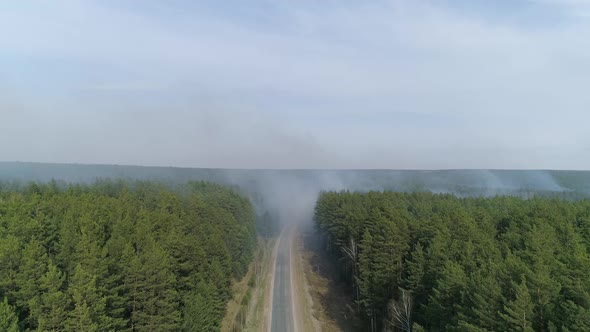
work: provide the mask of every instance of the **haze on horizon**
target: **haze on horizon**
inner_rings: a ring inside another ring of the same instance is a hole
[[[121,1],[47,2],[23,1],[0,3],[0,160],[52,162],[238,168],[285,168],[440,169],[449,168],[590,169],[590,95],[587,91],[590,81],[590,0],[425,1],[380,0],[371,2],[291,0],[237,1]]]

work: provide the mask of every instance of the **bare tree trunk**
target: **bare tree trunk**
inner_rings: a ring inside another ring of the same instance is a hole
[[[396,327],[400,329],[405,332],[411,332],[412,323],[411,318],[413,302],[411,294],[407,291],[403,289],[400,289],[401,291],[400,297],[398,301],[392,299],[389,304],[388,308],[389,310],[390,318],[388,322],[392,327]]]
[[[357,268],[358,254],[358,247],[352,236],[350,238],[350,246],[343,246],[342,249],[346,256],[352,263],[352,277],[353,291],[353,295],[358,301],[359,297],[358,285],[356,285]]]

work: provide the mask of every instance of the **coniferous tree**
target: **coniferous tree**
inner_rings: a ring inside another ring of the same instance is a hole
[[[68,297],[62,290],[63,284],[65,279],[63,273],[59,271],[55,265],[50,263],[46,274],[41,279],[41,287],[42,293],[40,298],[31,300],[30,305],[32,311],[38,319],[38,329],[42,331],[61,331],[65,329],[65,323],[70,302]]]
[[[10,297],[11,301],[15,301],[16,294],[20,285],[23,280],[19,280],[18,271],[21,265],[21,249],[18,238],[12,235],[10,235],[4,238],[0,237],[0,296]]]
[[[0,298],[6,297],[17,316],[21,330],[120,331],[161,330],[179,330],[182,321],[193,320],[185,308],[192,304],[179,294],[193,294],[199,281],[212,285],[212,310],[205,319],[219,323],[223,315],[225,303],[231,297],[231,278],[240,276],[247,270],[256,242],[254,213],[248,200],[229,189],[208,183],[195,183],[172,190],[164,185],[147,182],[127,183],[120,181],[102,180],[90,185],[36,184],[25,187],[3,187],[0,191]]]
[[[463,310],[462,306],[467,290],[467,277],[462,267],[454,261],[447,261],[444,266],[437,284],[429,300],[426,311],[432,325],[433,329],[452,329],[457,327],[458,322],[458,318],[457,314]]]
[[[423,280],[425,272],[426,266],[425,267],[426,261],[425,256],[422,245],[419,242],[411,254],[411,259],[406,262],[407,268],[407,275],[404,282],[408,290],[415,294],[421,294],[424,287]]]
[[[525,280],[523,277],[523,281],[519,284],[514,284],[515,298],[504,307],[504,312],[499,314],[506,323],[507,330],[512,331],[517,331],[530,332],[534,331],[532,326],[534,305]]]
[[[106,320],[105,314],[106,298],[99,294],[97,289],[96,278],[83,268],[81,264],[77,264],[73,274],[69,282],[68,292],[73,301],[74,308],[70,313],[66,325],[71,331],[82,330],[92,331],[103,330],[107,330],[104,324]]]
[[[316,205],[314,219],[328,250],[344,262],[356,262],[356,264],[341,264],[342,272],[350,273],[352,267],[354,278],[347,278],[362,313],[373,330],[384,318],[386,306],[383,296],[395,301],[400,299],[394,288],[401,286],[411,291],[415,302],[414,318],[415,324],[429,330],[485,331],[530,329],[537,330],[585,330],[590,306],[590,287],[586,281],[590,271],[590,222],[590,204],[584,200],[574,202],[544,198],[533,198],[526,200],[514,197],[474,198],[459,198],[448,194],[376,192],[365,193],[327,192],[320,195]],[[526,314],[526,323],[521,319],[519,328],[516,324],[517,312]],[[523,275],[526,279],[527,292],[520,291]]]
[[[0,331],[11,332],[19,332],[18,325],[18,318],[12,305],[8,305],[8,301],[5,297],[4,299],[0,304]]]
[[[213,283],[209,282],[200,281],[194,290],[185,296],[184,303],[182,330],[188,332],[202,332],[217,331],[219,328],[219,319],[222,314],[223,304],[218,292]]]
[[[132,299],[131,308],[131,320],[132,328],[139,331],[177,331],[180,317],[178,295],[175,288],[176,280],[170,269],[169,259],[160,246],[152,239],[148,238],[141,252],[132,257],[130,266],[126,271],[126,281]]]
[[[17,273],[19,289],[15,292],[16,303],[17,307],[24,313],[24,322],[31,328],[37,328],[38,315],[41,313],[34,307],[42,304],[41,295],[43,292],[42,281],[47,272],[48,264],[49,260],[45,250],[42,246],[36,239],[33,239],[25,245],[22,255],[22,263]]]

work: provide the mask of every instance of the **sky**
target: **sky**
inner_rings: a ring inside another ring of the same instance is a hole
[[[476,168],[527,169],[590,169],[590,0],[379,0],[369,1],[335,0],[120,1],[23,1],[0,2],[0,160],[41,162],[237,168],[422,169]]]

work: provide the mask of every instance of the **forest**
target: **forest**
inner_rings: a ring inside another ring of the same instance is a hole
[[[193,182],[171,189],[153,182],[137,181],[105,181],[89,184],[64,186],[52,181],[46,184],[33,183],[27,186],[0,185],[0,331],[217,331],[225,310],[225,305],[231,294],[231,279],[245,274],[257,243],[254,212],[249,200],[232,190],[219,185],[202,182]]]
[[[576,201],[545,197],[526,199],[514,197],[461,198],[448,194],[377,192],[325,192],[320,195],[315,210],[315,223],[322,235],[325,247],[335,260],[341,261],[340,277],[346,281],[369,330],[412,331],[590,331],[590,200]]]

